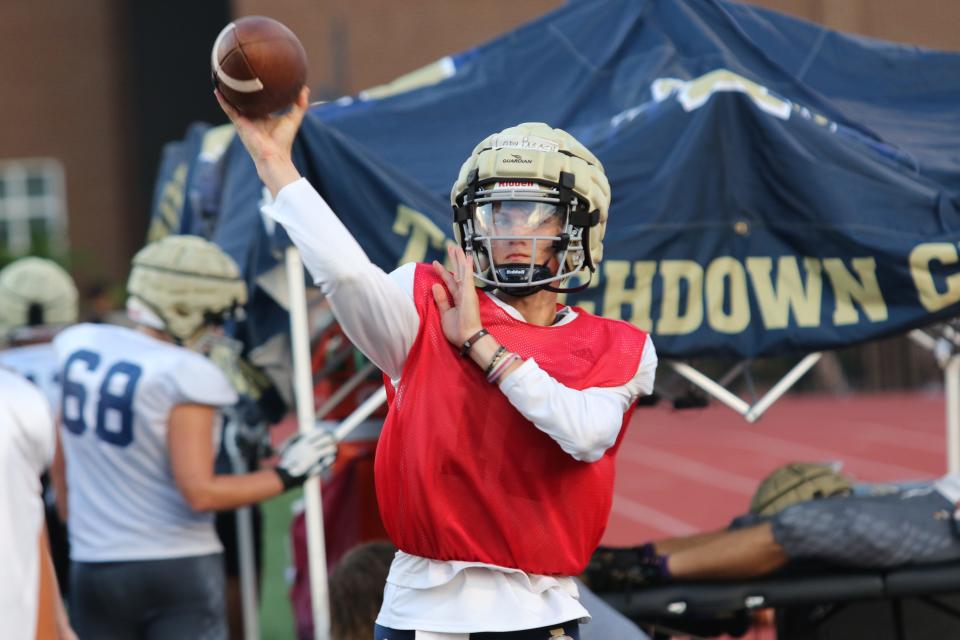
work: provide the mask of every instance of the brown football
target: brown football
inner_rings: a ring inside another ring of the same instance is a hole
[[[293,32],[280,22],[264,16],[248,16],[233,21],[222,30],[214,43],[211,59],[213,82],[226,100],[242,114],[253,118],[262,117],[285,108],[294,102],[306,80],[306,55],[301,43]]]

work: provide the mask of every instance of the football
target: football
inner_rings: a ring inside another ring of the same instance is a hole
[[[306,56],[302,45],[294,33],[280,22],[264,16],[248,16],[233,21],[220,32],[213,46],[211,60],[213,82],[227,101],[243,115],[253,118],[263,117],[286,108],[295,101],[306,80]]]

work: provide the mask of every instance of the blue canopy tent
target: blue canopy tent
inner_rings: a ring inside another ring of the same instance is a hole
[[[452,227],[448,193],[462,161],[485,135],[523,121],[542,121],[569,131],[601,158],[614,192],[603,262],[589,288],[568,300],[595,312],[626,319],[651,332],[662,359],[715,356],[745,359],[784,354],[809,354],[901,333],[956,316],[960,305],[960,109],[960,56],[846,35],[770,11],[720,0],[579,0],[474,49],[448,57],[385,86],[310,109],[295,146],[297,166],[328,201],[376,264],[388,271],[409,260],[441,258]],[[261,221],[262,189],[249,159],[235,141],[206,157],[189,135],[158,180],[157,194],[182,191],[179,224],[167,225],[174,232],[207,234],[238,259],[255,291],[244,336],[253,349],[286,331],[287,311],[260,292],[279,263],[286,236]],[[752,406],[680,363],[676,370],[753,420],[816,360],[812,355],[769,396]],[[960,390],[960,360],[954,356],[954,384]],[[960,428],[949,450],[960,452]]]
[[[960,184],[960,56],[848,36],[772,12],[717,0],[654,1],[607,0],[575,2],[482,46],[436,64],[435,82],[378,98],[345,99],[312,107],[297,144],[297,164],[335,209],[378,265],[391,270],[402,257],[429,258],[441,255],[442,244],[431,236],[423,255],[413,255],[410,243],[437,229],[450,233],[449,188],[463,159],[484,135],[521,121],[544,121],[572,132],[598,155],[610,176],[614,197],[598,283],[570,301],[631,320],[654,333],[660,354],[673,358],[708,355],[759,356],[846,346],[956,315],[960,287],[950,285],[952,253],[940,244],[955,244],[960,224],[957,207]],[[204,232],[204,205],[217,216],[212,236],[253,272],[272,266],[253,233],[262,193],[248,158],[230,148],[221,157],[221,172],[202,171],[203,153],[194,157],[179,232]]]

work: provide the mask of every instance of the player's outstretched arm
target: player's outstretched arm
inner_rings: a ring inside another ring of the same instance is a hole
[[[168,445],[174,479],[189,506],[196,511],[228,510],[262,501],[300,484],[310,476],[321,472],[332,464],[336,456],[337,447],[331,433],[320,430],[306,438],[293,437],[281,452],[281,460],[277,467],[240,475],[218,475],[214,473],[213,463],[215,456],[213,441],[213,431],[215,423],[215,408],[206,405],[182,404],[176,406],[171,413],[168,424]]]
[[[261,179],[271,192],[274,202],[263,211],[283,226],[299,250],[303,261],[313,279],[330,301],[335,314],[350,338],[375,364],[394,378],[399,377],[406,355],[418,331],[419,320],[409,293],[398,288],[388,275],[371,263],[364,251],[313,187],[301,178],[292,161],[292,145],[308,106],[309,91],[304,87],[294,105],[286,113],[253,119],[242,116],[217,92],[217,100],[236,128],[238,135],[254,162]]]
[[[234,125],[238,135],[254,162],[261,179],[275,198],[282,188],[300,178],[299,174],[292,161],[292,149],[293,141],[306,112],[309,102],[309,89],[304,85],[294,105],[285,113],[252,119],[244,116],[237,111],[225,100],[218,90],[214,90],[216,97],[221,107]]]

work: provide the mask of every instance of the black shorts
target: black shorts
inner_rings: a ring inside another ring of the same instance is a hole
[[[929,488],[908,490],[891,495],[834,497],[803,502],[790,506],[771,518],[774,538],[790,559],[819,559],[841,565],[866,568],[887,568],[904,565],[936,563],[960,559],[960,539],[954,534],[950,518],[954,506],[937,491]]]
[[[224,574],[222,553],[210,555],[157,560],[93,563],[73,562],[71,568],[70,618],[73,627],[81,640],[224,640],[228,637],[224,598]]]

